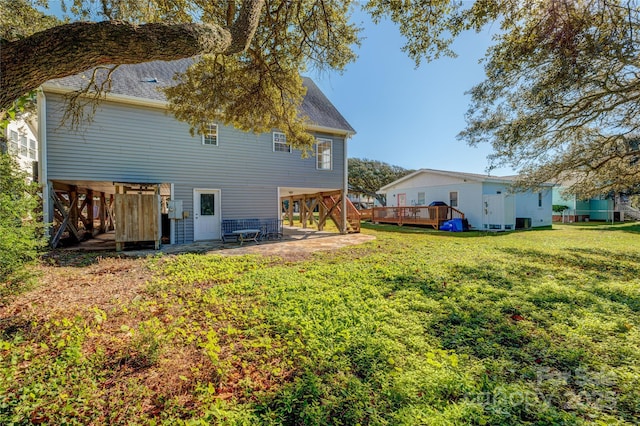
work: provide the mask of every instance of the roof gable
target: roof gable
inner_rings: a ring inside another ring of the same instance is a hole
[[[494,183],[505,183],[510,184],[515,180],[516,176],[507,176],[501,177],[486,175],[461,172],[439,170],[433,169],[420,169],[382,187],[379,191],[384,191],[401,184],[405,184],[414,179],[428,175],[435,175],[439,177],[446,177],[465,182]]]
[[[155,61],[129,65],[121,65],[112,72],[109,94],[123,97],[160,102],[166,102],[166,97],[160,89],[174,84],[173,78],[176,73],[183,72],[194,62],[193,58],[171,61]],[[328,130],[335,130],[350,134],[356,133],[353,128],[310,78],[303,77],[303,85],[308,89],[302,105],[302,113],[309,118],[309,125]],[[48,81],[44,86],[45,90],[55,88],[62,90],[76,90],[86,86],[93,69],[75,75]]]

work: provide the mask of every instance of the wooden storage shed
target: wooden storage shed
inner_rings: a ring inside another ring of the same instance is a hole
[[[121,251],[124,247],[124,243],[131,242],[144,242],[153,241],[156,249],[160,248],[161,234],[161,207],[160,184],[115,183],[115,233],[116,251]]]

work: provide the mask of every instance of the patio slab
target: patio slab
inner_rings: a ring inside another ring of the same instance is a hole
[[[294,257],[322,250],[333,250],[348,246],[359,244],[375,239],[375,236],[360,233],[343,235],[336,233],[284,226],[284,237],[279,240],[272,240],[262,241],[258,244],[251,242],[246,242],[242,245],[234,242],[224,244],[220,241],[206,241],[182,244],[164,245],[158,251],[151,248],[135,249],[127,249],[117,254],[127,257],[142,257],[159,253],[169,254],[190,253],[213,253],[225,255],[261,254],[267,256]],[[111,234],[103,234],[72,247],[63,250],[95,251],[115,250],[115,242]]]

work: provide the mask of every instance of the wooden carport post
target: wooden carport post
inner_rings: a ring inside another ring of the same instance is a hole
[[[100,230],[99,228],[100,233],[105,233],[106,231],[106,200],[105,193],[101,191],[100,195],[99,208]]]
[[[93,190],[87,188],[86,201],[87,215],[86,228],[91,235],[92,238],[94,235],[94,213],[93,209],[94,205],[94,197]]]
[[[293,226],[293,208],[294,201],[293,196],[290,196],[288,205],[287,214],[289,222],[289,226]]]

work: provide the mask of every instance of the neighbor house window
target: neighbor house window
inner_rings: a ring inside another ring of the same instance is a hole
[[[20,155],[24,157],[28,157],[28,147],[27,138],[26,134],[22,134],[21,136],[20,134]]]
[[[9,152],[13,154],[17,154],[19,151],[19,144],[18,133],[15,131],[10,131]]]
[[[332,170],[332,141],[325,139],[317,139],[316,148],[316,153],[317,169],[322,170]]]
[[[218,128],[217,124],[207,124],[204,128],[204,132],[202,136],[202,143],[205,145],[218,145]]]
[[[29,158],[36,161],[37,155],[36,141],[32,139],[29,139]]]
[[[425,192],[418,192],[417,198],[417,205],[422,206],[426,204],[426,196]]]
[[[538,194],[538,207],[542,207],[542,194],[540,191]]]
[[[286,135],[280,132],[273,132],[273,152],[291,152],[291,145],[287,144]]]
[[[452,191],[454,192],[450,192],[449,197],[449,205],[452,207],[457,207],[458,205],[458,192],[456,191]]]

